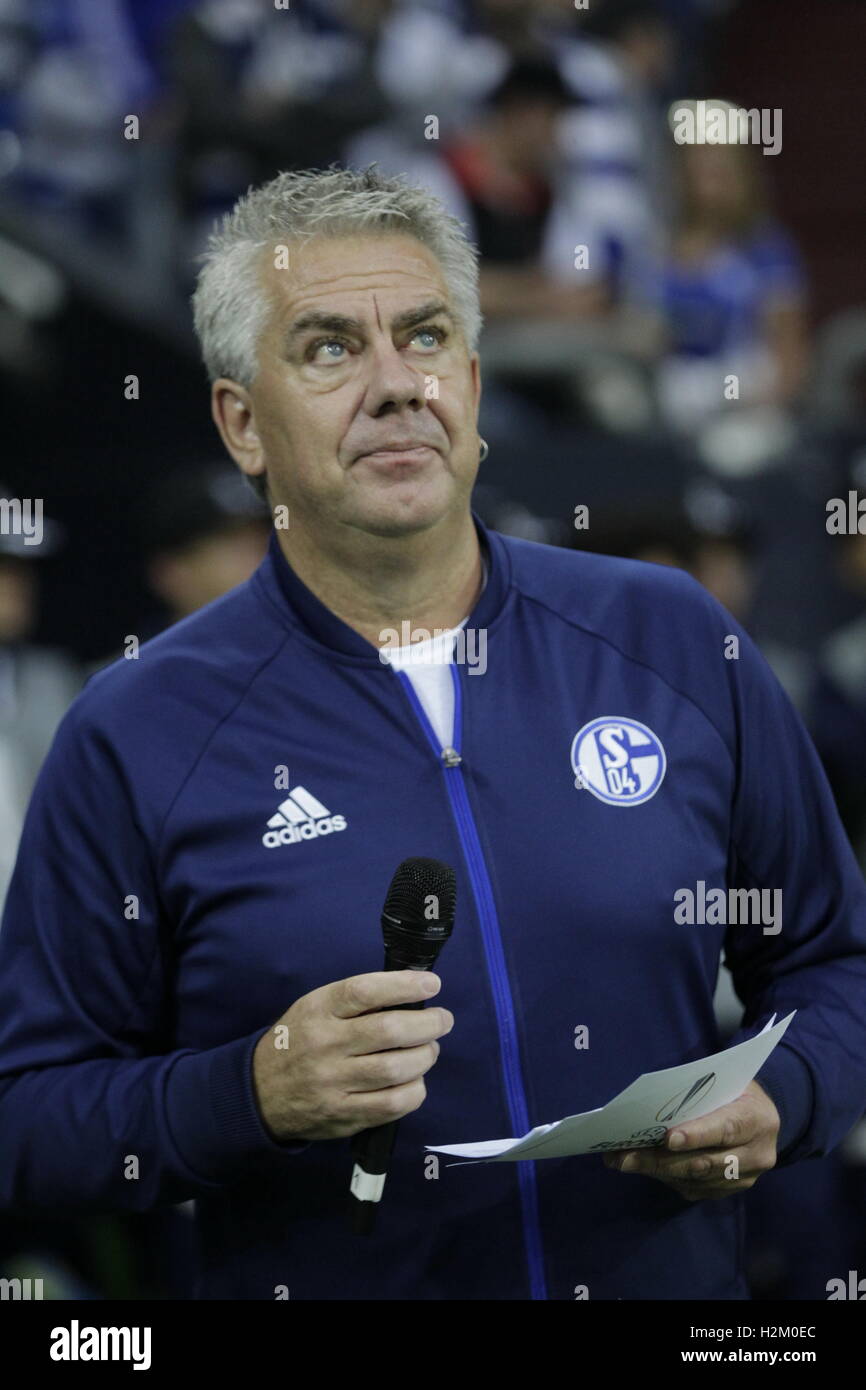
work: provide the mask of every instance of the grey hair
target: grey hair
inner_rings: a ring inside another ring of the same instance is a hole
[[[192,299],[194,326],[211,383],[224,376],[249,389],[256,377],[258,344],[270,311],[267,293],[259,274],[261,252],[266,246],[307,240],[315,236],[394,233],[412,234],[439,260],[457,319],[471,354],[477,350],[482,324],[478,283],[478,253],[460,223],[431,191],[408,182],[405,176],[378,172],[375,162],[363,170],[342,169],[333,164],[324,170],[286,171],[242,196],[209,237]],[[264,497],[264,478],[249,478],[254,490]]]

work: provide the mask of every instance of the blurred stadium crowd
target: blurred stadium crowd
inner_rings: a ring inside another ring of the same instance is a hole
[[[475,495],[478,513],[506,533],[686,567],[750,628],[809,726],[861,863],[866,867],[866,535],[828,535],[827,501],[866,493],[866,210],[856,103],[866,9],[853,0],[798,6],[783,0],[358,0],[24,0],[0,0],[0,398],[5,437],[0,498],[44,498],[45,538],[37,547],[0,533],[0,895],[6,888],[29,792],[60,716],[91,671],[246,578],[263,554],[269,523],[252,491],[219,452],[189,318],[196,257],[214,220],[249,186],[287,168],[378,165],[433,187],[481,249],[483,435],[491,447]],[[765,1176],[748,1199],[749,1266],[755,1297],[824,1298],[826,1280],[866,1266],[866,1123],[836,1155]],[[47,1297],[185,1297],[192,1252],[182,1209],[145,1217],[0,1218],[0,1275],[43,1275]],[[755,145],[677,145],[670,111],[699,97],[783,111],[783,151],[768,157]],[[732,1029],[739,1015],[723,975],[717,999],[721,1025]]]

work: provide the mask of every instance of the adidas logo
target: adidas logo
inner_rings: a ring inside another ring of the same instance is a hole
[[[274,848],[316,838],[337,831],[343,831],[348,825],[343,815],[332,815],[325,806],[301,786],[296,786],[280,805],[277,811],[267,822],[268,828],[261,839],[265,847]]]

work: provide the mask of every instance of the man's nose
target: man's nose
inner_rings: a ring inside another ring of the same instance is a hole
[[[398,347],[388,340],[384,339],[371,345],[369,361],[370,365],[366,404],[368,411],[371,415],[377,414],[386,406],[391,405],[399,409],[407,406],[422,405],[424,398],[424,374],[409,365]]]

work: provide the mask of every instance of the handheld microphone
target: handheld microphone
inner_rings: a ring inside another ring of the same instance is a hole
[[[410,858],[402,862],[394,874],[383,908],[381,924],[385,948],[385,970],[413,969],[428,970],[434,966],[441,949],[450,936],[454,921],[456,897],[456,874],[452,868],[438,860],[426,858]],[[389,1161],[395,1142],[398,1120],[358,1132],[352,1139],[352,1150],[355,1161],[350,1187],[352,1204],[352,1225],[357,1234],[370,1234],[374,1228],[377,1205],[382,1195]],[[420,1001],[387,1007],[419,1010],[425,1005]]]

